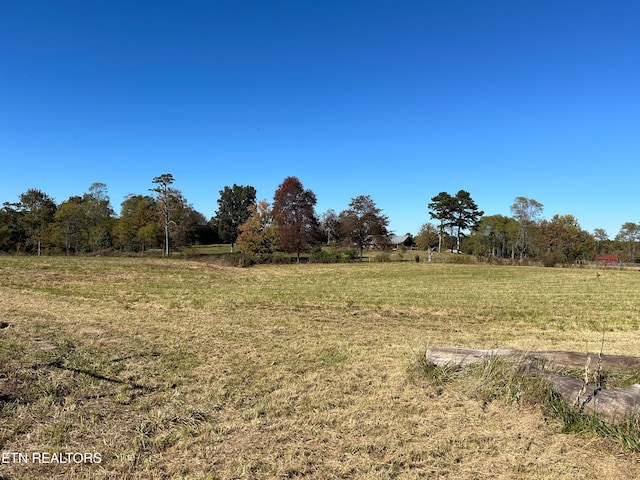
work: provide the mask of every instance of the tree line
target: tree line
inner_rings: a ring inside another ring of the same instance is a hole
[[[317,260],[322,254],[321,245],[338,245],[357,248],[361,260],[364,249],[369,247],[388,248],[390,236],[388,216],[384,215],[370,196],[364,195],[353,198],[347,208],[338,214],[330,209],[319,217],[314,210],[317,200],[314,192],[305,188],[297,177],[290,176],[284,179],[275,192],[272,205],[265,200],[256,203],[254,188],[234,185],[221,191],[215,218],[222,239],[233,246],[237,242],[239,250],[260,260],[268,259],[278,252],[294,253],[299,263],[302,252],[315,252]],[[324,261],[329,260],[325,253]]]
[[[388,218],[369,195],[353,197],[347,208],[338,213],[331,208],[319,215],[315,211],[317,200],[313,191],[305,188],[297,177],[286,177],[275,191],[272,202],[258,201],[255,187],[234,184],[219,191],[218,208],[209,220],[194,208],[174,185],[174,176],[166,173],[152,179],[148,194],[127,195],[123,201],[118,215],[112,207],[105,183],[93,183],[83,195],[72,196],[58,205],[50,196],[38,189],[30,189],[19,195],[17,202],[5,202],[0,210],[0,251],[8,253],[72,255],[106,251],[133,252],[159,251],[166,255],[195,244],[230,243],[232,253],[239,251],[259,261],[267,261],[280,254],[294,255],[297,260],[308,253],[320,261],[333,261],[336,257],[325,247],[346,248],[353,252],[352,256],[362,258],[365,248],[387,249],[393,247]],[[573,215],[554,215],[550,220],[542,219],[543,205],[534,199],[517,197],[511,207],[512,216],[487,215],[479,209],[469,192],[460,189],[454,196],[444,191],[433,197],[426,206],[431,221],[423,224],[417,235],[405,234],[401,248],[416,247],[423,250],[472,254],[484,258],[502,258],[523,261],[529,259],[551,264],[591,260],[599,253],[617,254],[623,262],[640,261],[640,224],[626,222],[612,241],[601,228],[590,233],[583,230]]]
[[[109,198],[106,184],[94,182],[83,195],[75,195],[58,204],[46,193],[38,189],[30,189],[19,195],[17,202],[4,202],[0,214],[0,252],[39,255],[43,253],[72,255],[99,252],[111,249],[123,252],[139,252],[164,248],[165,240],[170,239],[172,246],[177,249],[198,243],[207,243],[217,240],[216,236],[204,215],[196,211],[187,201],[179,190],[172,188],[173,178],[169,173],[154,179],[154,185],[149,194],[127,195],[121,205],[120,215],[116,215]]]
[[[626,222],[612,241],[605,230],[597,229],[592,233],[583,230],[575,217],[570,214],[556,214],[549,220],[542,218],[543,204],[534,199],[518,196],[510,207],[511,217],[500,215],[486,215],[479,211],[467,192],[461,190],[454,197],[442,191],[429,202],[430,217],[438,221],[438,225],[424,224],[416,238],[416,242],[420,248],[430,248],[436,244],[440,247],[443,237],[447,238],[451,247],[447,250],[463,252],[485,258],[508,258],[522,262],[529,259],[539,261],[546,265],[552,265],[592,260],[601,253],[615,254],[621,261],[633,263],[640,261],[640,252],[637,247],[640,240],[640,224]],[[460,230],[467,233],[461,243]]]

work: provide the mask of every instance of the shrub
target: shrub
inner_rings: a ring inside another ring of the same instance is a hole
[[[505,259],[504,259],[501,257],[494,256],[490,256],[487,261],[489,264],[496,265],[504,265],[509,263],[505,263]]]
[[[282,252],[276,252],[271,255],[270,262],[276,264],[288,264],[292,262],[292,258],[289,254]]]
[[[343,257],[344,261],[351,262],[358,260],[359,260],[360,256],[359,251],[356,249],[346,249],[342,251],[343,255]]]
[[[542,255],[542,262],[545,267],[555,267],[555,265],[564,262],[564,256],[559,252],[548,252]]]
[[[315,263],[338,263],[340,260],[340,254],[337,252],[332,252],[323,250],[319,250],[312,253],[310,257],[310,262]]]
[[[393,260],[396,261],[403,261],[404,259],[404,252],[400,249],[393,254]],[[406,249],[405,250],[406,252]]]
[[[381,253],[375,257],[377,262],[389,262],[391,259],[391,255],[387,252],[383,252]]]
[[[475,259],[472,256],[460,254],[454,254],[449,257],[449,261],[450,263],[459,264],[470,264],[475,263]]]

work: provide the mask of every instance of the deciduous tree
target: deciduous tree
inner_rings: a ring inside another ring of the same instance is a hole
[[[43,236],[48,225],[54,221],[54,217],[57,207],[55,201],[45,193],[37,189],[29,189],[19,196],[19,201],[16,205],[17,209],[20,214],[20,221],[26,234],[27,243],[33,247],[38,256],[41,254],[41,248]]]
[[[364,248],[373,244],[384,246],[388,245],[389,241],[389,235],[388,226],[389,220],[376,205],[372,198],[367,195],[362,195],[352,199],[347,210],[341,212],[339,217],[341,227],[344,237],[359,247],[360,260],[362,260]]]
[[[162,232],[157,221],[157,211],[154,198],[147,195],[134,195],[132,194],[127,196],[121,204],[121,209],[120,216],[114,229],[114,236],[118,247],[126,251],[145,251],[146,248],[161,245]]]
[[[511,211],[519,225],[519,231],[516,245],[520,255],[521,260],[526,256],[531,246],[531,226],[539,219],[542,214],[543,209],[543,205],[538,201],[524,197],[517,197],[511,207]]]
[[[596,254],[602,253],[603,249],[604,249],[606,244],[610,243],[610,240],[608,234],[604,229],[600,228],[596,228],[593,232],[593,237],[596,242]]]
[[[252,255],[260,261],[260,258],[273,253],[279,244],[278,231],[273,222],[273,215],[269,204],[266,200],[262,200],[256,205],[249,206],[250,216],[244,224],[240,228],[241,232],[237,239],[237,244],[240,251]]]
[[[171,239],[174,246],[180,248],[185,247],[197,243],[199,231],[205,229],[207,224],[206,218],[199,212],[194,209],[193,205],[189,204],[180,191],[175,190],[174,193],[172,212],[172,220]]]
[[[106,184],[98,182],[91,184],[88,192],[84,194],[82,198],[89,238],[89,249],[93,251],[106,249],[112,247],[112,231],[114,223],[114,211],[111,206]]]
[[[622,225],[620,230],[616,237],[616,240],[627,245],[627,261],[632,262],[636,262],[636,255],[637,245],[640,240],[640,224],[632,222],[627,222]]]
[[[575,219],[571,216],[562,217],[559,215],[555,215],[550,221],[545,220],[541,221],[539,226],[544,243],[543,252],[543,260],[547,266],[553,266],[554,263],[560,262],[565,263],[569,258],[569,254],[574,245],[578,237],[579,228]]]
[[[510,251],[514,248],[516,242],[518,229],[518,223],[512,218],[501,215],[492,215],[490,216],[483,216],[480,221],[477,233],[484,238],[489,256],[500,257],[508,256]]]
[[[414,239],[417,246],[419,250],[431,250],[438,246],[440,239],[437,227],[431,223],[426,223],[422,225],[420,230],[418,234]]]
[[[83,250],[88,242],[87,230],[87,219],[82,197],[77,196],[73,196],[61,203],[55,215],[55,223],[57,235],[59,237],[58,246],[63,249],[68,256],[71,253],[77,254]]]
[[[20,214],[16,209],[16,205],[5,201],[1,210],[0,208],[0,251],[9,252],[15,252],[19,251],[24,240],[24,231],[21,225]]]
[[[284,179],[274,194],[274,200],[272,209],[274,221],[277,227],[281,248],[288,252],[296,253],[297,262],[300,262],[300,253],[313,243],[316,239],[318,228],[318,222],[314,208],[317,202],[315,194],[309,189],[305,189],[297,177],[290,176]]]
[[[326,239],[326,244],[329,245],[333,242],[336,242],[339,238],[340,227],[339,222],[339,218],[337,214],[333,209],[329,209],[321,215],[320,220],[321,237]]]

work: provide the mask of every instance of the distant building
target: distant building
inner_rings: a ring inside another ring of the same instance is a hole
[[[611,254],[600,254],[595,256],[595,262],[608,264],[609,263],[618,263],[619,259],[617,255]]]
[[[409,249],[413,249],[414,245],[413,239],[408,235],[394,235],[390,237],[391,248],[395,250],[399,249],[403,245]]]

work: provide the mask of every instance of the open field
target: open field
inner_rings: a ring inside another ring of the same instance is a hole
[[[607,438],[563,433],[561,422],[547,417],[541,405],[476,395],[481,386],[462,376],[443,386],[413,373],[427,346],[502,347],[537,350],[563,349],[598,353],[604,328],[606,354],[640,355],[640,275],[639,271],[431,264],[424,262],[265,266],[243,269],[223,268],[207,262],[128,258],[52,258],[0,257],[0,436],[0,451],[28,453],[30,462],[7,461],[0,464],[0,478],[297,478],[516,478],[640,478],[640,454],[627,451]],[[99,452],[101,463],[60,464],[31,462],[33,452]]]

